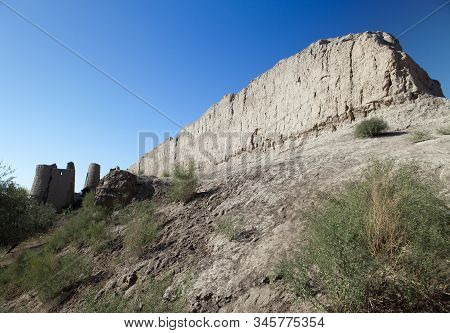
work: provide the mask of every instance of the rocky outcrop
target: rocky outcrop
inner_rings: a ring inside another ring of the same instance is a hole
[[[139,200],[151,198],[155,191],[152,183],[152,179],[148,177],[139,177],[127,171],[116,169],[112,169],[105,177],[101,179],[96,189],[95,198],[95,203],[102,206],[111,207],[116,204],[125,205],[130,203],[134,199]]]
[[[159,175],[173,168],[174,164],[194,160],[197,166],[204,169],[232,159],[246,152],[259,151],[282,151],[289,143],[309,135],[317,136],[324,131],[335,131],[341,127],[384,107],[412,102],[423,95],[443,96],[439,83],[433,79],[403,51],[398,41],[390,34],[383,32],[367,32],[359,34],[352,34],[342,37],[317,41],[299,53],[287,59],[282,60],[271,69],[254,80],[245,88],[237,94],[230,94],[214,105],[198,120],[184,128],[176,138],[170,138],[145,155],[128,169],[136,174]]]

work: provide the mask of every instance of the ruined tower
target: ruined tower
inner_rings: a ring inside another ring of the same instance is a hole
[[[57,167],[56,163],[51,165],[37,165],[36,168],[35,175],[33,183],[31,190],[30,195],[39,202],[44,203],[47,201],[49,186],[52,174],[52,169]]]
[[[88,172],[87,173],[84,187],[83,192],[95,191],[97,187],[100,180],[100,165],[96,163],[91,163],[88,168]]]
[[[58,169],[56,164],[48,165],[37,165],[36,172],[32,188],[30,194],[34,198],[39,202],[52,204],[58,211],[73,204],[75,183],[75,167],[73,162],[69,162],[66,169]]]

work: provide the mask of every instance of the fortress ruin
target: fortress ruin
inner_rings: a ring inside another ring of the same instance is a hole
[[[31,197],[42,203],[48,203],[52,205],[59,211],[70,206],[74,205],[76,196],[75,189],[75,167],[73,162],[69,162],[65,169],[59,169],[56,164],[46,165],[37,165],[33,184],[30,193]],[[95,190],[100,179],[100,165],[91,162],[86,178],[85,189],[91,190]]]
[[[83,192],[95,191],[99,183],[100,179],[100,165],[96,163],[91,163],[88,168],[88,172],[87,173],[84,187]]]

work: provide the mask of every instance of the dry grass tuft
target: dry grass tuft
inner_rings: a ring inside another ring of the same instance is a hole
[[[178,164],[174,169],[172,177],[172,183],[170,187],[168,192],[169,196],[172,200],[177,201],[188,202],[195,195],[198,184],[198,180],[195,172],[195,168],[194,163],[190,163],[188,167],[184,167]]]
[[[445,312],[450,310],[447,300],[448,290],[448,259],[450,255],[450,212],[448,200],[441,197],[441,189],[436,182],[417,167],[409,165],[395,166],[389,162],[374,162],[367,170],[363,178],[348,185],[340,193],[333,195],[324,195],[316,208],[305,214],[308,221],[308,228],[301,236],[301,247],[293,259],[282,262],[279,273],[289,281],[296,293],[322,311],[343,312]]]
[[[409,134],[409,140],[413,143],[417,143],[430,140],[433,139],[429,131],[421,130],[417,130],[412,132]]]
[[[355,137],[360,138],[371,138],[379,135],[388,129],[388,125],[386,121],[385,121],[380,118],[376,118],[366,119],[357,124],[354,133]]]

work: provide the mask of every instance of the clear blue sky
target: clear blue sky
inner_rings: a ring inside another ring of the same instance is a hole
[[[50,0],[0,0],[9,4],[50,33],[143,97],[179,123],[184,125],[195,120],[210,106],[227,93],[240,91],[252,79],[270,68],[279,60],[294,54],[318,39],[365,31],[383,30],[398,35],[446,1],[442,0],[414,1],[226,1]],[[138,158],[138,131],[176,134],[178,128],[71,54],[32,26],[9,11],[0,2],[0,160],[16,169],[17,182],[27,187],[31,186],[36,164],[57,162],[63,168],[68,161],[74,161],[77,169],[77,190],[83,186],[87,165],[93,161],[102,165],[102,174],[117,165],[126,168]],[[435,79],[439,80],[446,96],[450,95],[450,4],[400,38],[403,48]]]

